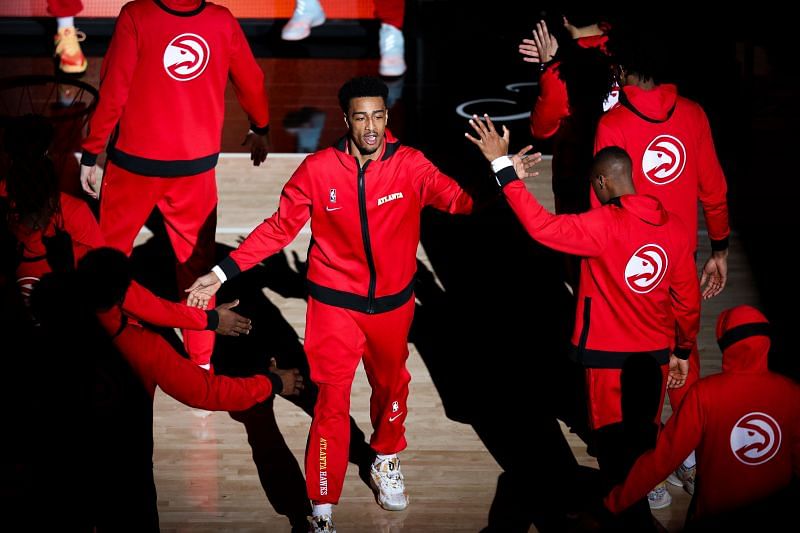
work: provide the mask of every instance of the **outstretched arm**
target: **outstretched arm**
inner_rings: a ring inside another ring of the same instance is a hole
[[[491,161],[497,180],[509,204],[528,233],[535,239],[544,245],[556,250],[582,256],[595,256],[601,253],[614,230],[609,208],[597,209],[581,215],[556,215],[549,213],[527,189],[524,184],[518,177],[514,161],[506,156],[510,134],[507,128],[503,129],[504,133],[502,138],[497,132],[490,118],[485,115],[485,123],[475,117],[469,122],[478,137],[473,137],[467,134],[467,138],[478,147],[486,158]]]

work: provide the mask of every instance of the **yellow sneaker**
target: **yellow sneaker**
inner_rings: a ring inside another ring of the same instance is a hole
[[[88,66],[88,62],[85,57],[82,51],[79,43],[85,40],[86,36],[83,32],[76,31],[74,27],[66,27],[60,29],[54,38],[55,46],[55,55],[59,57],[59,68],[62,72],[70,74],[79,74],[85,72]]]

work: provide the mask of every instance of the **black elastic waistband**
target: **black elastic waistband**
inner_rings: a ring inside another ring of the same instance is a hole
[[[395,294],[374,298],[370,312],[368,297],[322,286],[310,281],[307,281],[310,296],[316,300],[329,305],[348,309],[364,313],[376,314],[388,312],[398,308],[407,302],[413,296],[414,279],[401,291]]]
[[[114,164],[127,171],[145,176],[160,177],[179,177],[195,175],[212,169],[217,165],[219,153],[191,160],[158,160],[140,157],[125,153],[114,147],[108,147],[108,157]]]
[[[670,351],[668,347],[661,350],[656,350],[636,352],[610,351],[587,349],[580,350],[573,344],[570,351],[570,358],[587,368],[598,368],[621,369],[628,358],[635,355],[649,355],[653,357],[660,366],[669,362]]]

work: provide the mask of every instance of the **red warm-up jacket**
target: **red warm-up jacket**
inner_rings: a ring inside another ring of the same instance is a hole
[[[282,385],[280,378],[275,374],[238,378],[214,375],[181,356],[161,337],[137,324],[128,323],[118,306],[97,315],[107,333],[113,337],[113,343],[141,380],[152,399],[157,385],[167,394],[185,404],[199,409],[236,411],[248,409],[257,403],[265,400]]]
[[[347,139],[343,138],[337,145],[315,153],[306,158],[284,187],[277,212],[256,228],[239,247],[218,266],[228,278],[255,265],[290,243],[310,217],[313,238],[309,253],[308,283],[310,296],[324,303],[367,313],[385,312],[399,307],[412,297],[420,226],[420,210],[428,205],[450,213],[470,213],[473,205],[472,199],[455,181],[442,173],[418,150],[402,145],[387,131],[383,150],[378,160],[370,161],[360,168],[356,158],[348,153]]]
[[[713,250],[727,249],[730,232],[726,197],[727,189],[726,181],[715,151],[708,119],[700,106],[691,100],[678,96],[675,85],[662,84],[649,91],[630,85],[624,87],[620,97],[620,103],[602,117],[598,126],[595,141],[595,153],[608,146],[617,146],[626,150],[632,159],[634,184],[638,193],[656,196],[669,212],[677,214],[690,231],[692,250],[697,248],[697,201],[701,202]],[[598,205],[597,199],[592,197],[592,206]]]
[[[511,207],[528,233],[539,242],[553,249],[582,257],[576,320],[572,341],[576,358],[583,366],[593,368],[621,368],[626,358],[635,353],[650,353],[661,364],[668,362],[671,348],[681,358],[687,359],[699,329],[700,292],[693,258],[685,228],[675,216],[667,212],[655,198],[643,195],[624,195],[608,204],[579,215],[553,215],[543,208],[510,166],[498,171],[498,180]],[[678,325],[678,340],[675,340],[675,321]]]
[[[687,393],[678,410],[668,421],[658,438],[656,448],[643,454],[635,463],[624,483],[615,487],[605,499],[606,506],[613,512],[620,512],[642,497],[676,468],[692,450],[696,450],[697,466],[692,518],[715,516],[762,500],[790,484],[793,478],[800,479],[800,388],[793,380],[768,371],[767,361],[770,344],[766,318],[758,311],[748,306],[739,306],[723,313],[718,320],[717,333],[723,353],[723,372],[699,380]]]
[[[230,76],[240,103],[249,116],[254,131],[265,133],[269,118],[263,72],[257,64],[239,24],[227,8],[202,0],[136,0],[125,5],[120,12],[110,46],[102,66],[99,103],[90,121],[89,134],[82,144],[84,152],[81,164],[92,165],[113,134],[107,150],[110,160],[120,167],[134,173],[153,176],[182,176],[198,174],[214,167],[218,159],[225,106],[225,86]]]

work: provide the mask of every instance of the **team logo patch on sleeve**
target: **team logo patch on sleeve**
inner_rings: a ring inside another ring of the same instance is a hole
[[[730,440],[731,449],[735,457],[741,462],[750,466],[760,465],[772,459],[780,449],[781,441],[781,428],[775,419],[765,413],[754,412],[746,415],[738,420],[731,431]]]
[[[663,278],[668,266],[668,257],[664,249],[656,244],[648,244],[641,247],[632,255],[627,264],[625,270],[625,280],[629,288],[637,293],[644,294],[649,292],[656,288]]]
[[[665,185],[675,180],[681,175],[686,163],[686,151],[682,142],[676,137],[669,135],[659,135],[650,142],[643,155],[642,162],[642,170],[648,180],[657,185]]]
[[[200,35],[189,33],[184,33],[172,39],[164,50],[163,63],[165,70],[172,79],[183,82],[192,80],[201,75],[207,67],[210,56],[210,49],[206,41]]]

